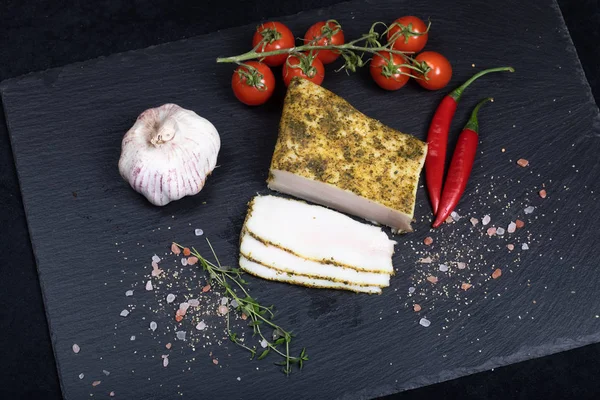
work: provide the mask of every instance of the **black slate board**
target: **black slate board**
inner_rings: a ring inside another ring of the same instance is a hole
[[[194,244],[193,227],[202,227],[225,262],[236,263],[237,239],[248,199],[256,192],[266,192],[264,181],[276,133],[281,103],[276,99],[263,108],[249,109],[238,104],[227,89],[231,69],[211,63],[216,56],[243,52],[251,26],[47,71],[3,83],[2,93],[64,394],[69,399],[114,391],[126,398],[170,398],[182,393],[190,397],[255,398],[259,396],[330,397],[371,397],[419,386],[598,341],[600,337],[597,264],[594,257],[595,234],[600,123],[597,111],[556,4],[450,5],[439,7],[410,5],[411,13],[430,16],[435,23],[428,48],[443,51],[455,65],[454,85],[479,68],[511,63],[518,71],[516,75],[491,77],[466,94],[455,125],[461,125],[477,98],[492,94],[497,102],[480,116],[484,140],[469,192],[458,212],[480,216],[487,212],[508,222],[530,203],[539,207],[527,220],[529,249],[516,256],[499,250],[504,245],[490,244],[485,266],[471,265],[474,280],[500,266],[505,272],[500,281],[479,280],[462,301],[436,293],[414,279],[418,256],[411,248],[429,233],[424,190],[420,190],[415,234],[398,238],[397,269],[391,288],[378,297],[305,289],[251,279],[253,293],[263,301],[277,304],[281,324],[295,331],[299,345],[307,346],[312,360],[303,372],[286,378],[266,361],[251,363],[237,347],[216,346],[220,363],[215,367],[203,350],[180,346],[172,332],[154,338],[145,328],[152,317],[163,327],[174,325],[170,317],[152,315],[143,305],[149,297],[143,288],[151,254],[164,252],[171,239]],[[173,101],[210,119],[221,132],[223,145],[217,169],[200,195],[160,208],[152,207],[120,180],[116,167],[121,137],[142,110]],[[351,77],[329,73],[325,85],[366,113],[394,127],[424,138],[428,119],[443,93],[425,93],[413,85],[395,94],[382,93],[361,73]],[[403,13],[398,2],[353,2],[284,19],[296,33],[318,19],[337,17],[350,38],[366,30],[372,21]],[[412,314],[408,288],[415,284],[432,325],[426,329],[417,324],[421,315]],[[468,221],[462,220],[432,235],[440,241],[472,232]],[[175,343],[168,368],[162,368],[160,356],[165,341]],[[546,182],[550,195],[544,202],[535,199],[534,188]],[[528,171],[515,168],[514,159],[526,156],[533,165]],[[505,192],[514,205],[506,212],[506,201],[488,197],[488,190],[501,199]],[[120,310],[138,304],[127,319],[119,317]],[[509,31],[496,21],[510,21],[516,28]],[[137,290],[132,299],[123,295],[129,287]],[[76,356],[70,349],[77,342],[83,350]],[[92,388],[92,380],[102,380],[102,385]]]

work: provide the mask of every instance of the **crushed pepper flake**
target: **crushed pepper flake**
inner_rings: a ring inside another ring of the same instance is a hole
[[[191,252],[189,248],[185,247],[183,250],[183,255],[187,257],[191,255]]]
[[[518,219],[515,221],[515,225],[517,229],[520,229],[524,227],[525,226],[525,222],[519,219]]]
[[[422,307],[418,304],[414,304],[413,308],[414,312],[418,312],[422,310]]]
[[[498,269],[494,270],[491,276],[494,279],[498,279],[502,274],[502,272],[500,268],[496,268]]]
[[[487,229],[487,235],[491,237],[495,235],[497,231],[497,228],[493,227],[491,227]]]
[[[101,381],[97,380],[98,381],[93,381],[92,384],[93,387],[95,387],[101,384]]]
[[[545,189],[543,189],[539,191],[539,196],[543,199],[545,199],[547,197],[547,193]]]
[[[166,348],[167,349],[171,349],[172,345],[170,342],[168,344],[167,342],[165,346]]]
[[[206,285],[202,288],[202,292],[205,293],[209,291],[210,291],[211,287],[211,286],[212,285],[208,284]]]
[[[438,278],[434,276],[431,275],[426,278],[430,283],[435,284],[438,282]]]
[[[518,160],[517,161],[516,163],[521,167],[527,167],[529,165],[529,161],[525,159],[522,158]]]
[[[176,314],[175,319],[177,322],[181,322],[183,320],[183,316],[179,315],[177,315]]]
[[[461,285],[461,289],[465,291],[469,290],[472,286],[471,284],[464,282]]]
[[[199,261],[197,257],[193,256],[189,256],[187,260],[187,265],[195,265]]]

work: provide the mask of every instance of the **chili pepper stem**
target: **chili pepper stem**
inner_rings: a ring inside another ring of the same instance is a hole
[[[464,83],[448,95],[451,97],[457,102],[459,101],[464,91],[469,85],[482,76],[495,72],[515,72],[514,68],[509,66],[510,67],[500,67],[483,70],[475,74],[469,79]]]
[[[494,99],[490,97],[489,97],[482,100],[477,104],[473,110],[469,119],[463,130],[467,130],[468,129],[473,131],[478,134],[479,128],[477,115],[478,115],[479,110],[485,103],[494,101]]]

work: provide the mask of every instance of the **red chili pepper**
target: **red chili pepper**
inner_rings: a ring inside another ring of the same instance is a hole
[[[501,67],[484,70],[479,72],[449,94],[443,98],[435,113],[429,128],[427,139],[428,145],[428,150],[425,162],[425,174],[427,187],[434,215],[438,215],[437,214],[442,188],[449,129],[459,101],[465,89],[473,82],[480,77],[492,72],[514,71],[513,67]]]
[[[477,114],[482,105],[488,101],[493,101],[493,98],[486,98],[477,104],[473,111],[469,120],[459,136],[444,186],[438,211],[433,227],[436,228],[440,226],[452,212],[458,203],[466,187],[472,168],[476,153],[478,142],[478,125]]]

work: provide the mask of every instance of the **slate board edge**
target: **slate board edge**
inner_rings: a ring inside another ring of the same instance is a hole
[[[558,343],[548,346],[539,346],[524,348],[506,357],[492,359],[479,366],[463,370],[445,370],[428,379],[424,376],[420,378],[428,381],[432,384],[446,381],[495,368],[500,367],[527,360],[537,358],[580,347],[600,341],[600,332],[595,334],[584,336],[576,340],[568,339],[557,340]],[[35,71],[18,77],[6,79],[0,83],[0,95],[4,94],[8,86],[25,80],[38,79],[41,74],[50,72],[61,71],[65,68],[71,68],[99,61],[109,61],[120,56],[151,50],[175,43],[182,43],[192,40],[196,40],[225,30],[219,30],[207,34],[170,42],[163,43],[147,47],[95,58],[48,69],[43,71]],[[374,396],[383,396],[406,390],[422,387],[417,381],[413,380],[399,386],[386,385],[378,389],[369,389],[345,395],[340,398],[353,398],[357,396],[361,398],[370,398]],[[563,15],[555,0],[553,2],[564,27],[566,27]],[[585,78],[581,63],[575,50],[574,54],[577,55],[577,61],[580,68],[579,76]],[[585,79],[588,97],[593,98],[589,82]],[[51,335],[57,368],[59,364],[54,344],[56,339]],[[6,121],[9,132],[12,132],[10,128],[11,122],[8,114],[5,109]],[[35,258],[37,268],[38,262],[34,244],[30,241]],[[281,19],[290,18],[303,13],[305,11],[286,16]],[[569,43],[574,46],[572,39],[566,28]],[[13,150],[15,165],[19,163],[17,155]],[[227,29],[235,29],[246,26],[252,27],[253,23]],[[46,309],[48,324],[50,329],[51,320]],[[28,209],[26,201],[23,199],[24,208],[26,213]],[[61,389],[63,389],[62,375],[59,373]],[[17,175],[20,183],[22,181],[17,167]],[[43,289],[42,294],[45,303],[47,303]],[[38,275],[43,279],[38,268]],[[527,354],[535,354],[528,358]],[[29,230],[29,219],[27,221]],[[8,136],[12,139],[12,134]],[[333,7],[322,8],[329,9]]]
[[[457,379],[498,368],[509,366],[518,363],[548,356],[573,349],[582,347],[600,342],[600,331],[599,333],[583,336],[577,340],[569,339],[556,339],[557,344],[550,346],[542,346],[526,347],[517,352],[505,357],[496,357],[479,366],[467,369],[444,370],[435,375],[423,375],[417,380],[409,381],[402,385],[398,386],[386,385],[378,389],[365,389],[361,391],[341,396],[337,399],[344,400],[354,399],[358,398],[367,400],[399,393]],[[429,382],[425,385],[421,384],[424,381]],[[531,358],[526,354],[534,354]]]
[[[27,218],[28,212],[28,207],[27,202],[21,193],[21,197],[26,218],[28,233],[28,238],[34,258],[38,277],[39,289],[42,296],[44,307],[44,312],[52,345],[52,350],[57,371],[61,394],[65,393],[62,377],[60,372],[61,370],[59,362],[59,358],[56,352],[55,338],[51,327],[52,323],[49,310],[46,306],[47,302],[45,290],[43,290],[42,280],[44,279],[39,267],[38,257],[35,249],[35,245],[32,240],[29,218]],[[11,126],[10,119],[4,105],[4,101],[2,100],[3,110],[5,117],[8,135],[11,142],[11,149],[16,167],[16,171],[19,185],[19,192],[21,192],[21,176],[17,154],[14,150],[14,146],[12,146],[12,138],[10,126]],[[3,97],[3,92],[0,87],[0,97]]]

